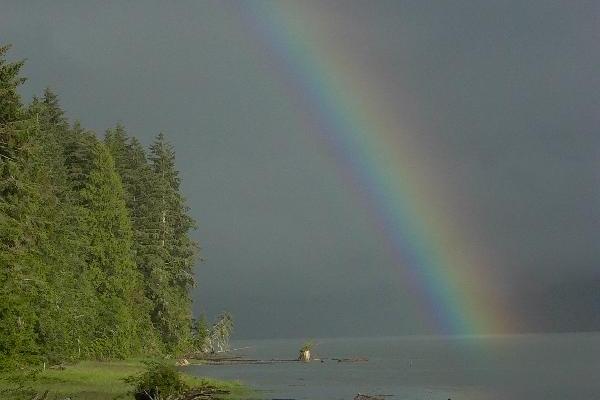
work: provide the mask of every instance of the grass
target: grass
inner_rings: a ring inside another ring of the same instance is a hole
[[[64,370],[50,369],[34,374],[13,373],[9,375],[5,374],[0,377],[0,400],[31,400],[34,394],[49,391],[47,400],[62,400],[66,398],[77,400],[133,399],[131,392],[132,387],[123,381],[124,378],[141,372],[145,367],[140,360],[104,362],[96,361],[85,361],[72,365],[68,365]],[[231,392],[226,398],[230,400],[236,400],[250,398],[252,391],[238,382],[221,381],[212,379],[199,378],[184,374],[184,379],[187,384],[194,386],[209,383]]]

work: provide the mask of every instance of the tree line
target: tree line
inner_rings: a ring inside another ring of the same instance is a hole
[[[108,130],[102,140],[76,122],[70,123],[65,116],[56,95],[49,89],[28,104],[22,102],[17,88],[26,80],[19,74],[24,61],[8,62],[6,56],[9,46],[0,48],[0,363],[13,363],[28,359],[61,360],[124,358],[140,354],[170,354],[185,351],[197,341],[198,330],[192,319],[190,289],[194,285],[193,268],[198,247],[189,234],[196,227],[180,190],[180,178],[175,165],[175,151],[161,132],[147,149],[120,124]]]

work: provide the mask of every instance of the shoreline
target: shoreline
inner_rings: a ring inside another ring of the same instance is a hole
[[[0,398],[8,400],[31,400],[37,395],[47,399],[95,400],[118,399],[133,399],[132,386],[124,382],[124,378],[141,372],[144,368],[143,362],[148,359],[130,359],[128,360],[98,361],[81,361],[74,364],[68,364],[58,368],[54,367],[36,370],[3,372],[0,378]],[[219,398],[231,400],[248,399],[254,393],[252,389],[236,381],[228,381],[210,378],[196,377],[186,373],[184,369],[179,369],[185,382],[191,386],[197,386],[209,383],[230,393]],[[41,396],[47,391],[46,397]]]

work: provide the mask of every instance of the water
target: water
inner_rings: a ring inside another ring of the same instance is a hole
[[[567,399],[586,400],[600,400],[600,333],[560,334],[472,337],[416,337],[332,339],[318,340],[312,356],[321,358],[368,357],[367,363],[338,363],[334,361],[303,363],[279,363],[267,365],[238,365],[192,366],[187,371],[192,374],[240,381],[258,389],[261,397],[268,399],[350,400],[358,393],[377,395],[390,395],[389,400],[419,399],[468,400],[492,399],[563,400]],[[233,347],[253,346],[238,352],[253,358],[295,358],[302,340],[272,340],[238,341]]]

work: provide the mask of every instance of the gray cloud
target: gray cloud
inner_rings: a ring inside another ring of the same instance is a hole
[[[0,15],[0,41],[14,43],[13,58],[26,58],[24,97],[29,98],[48,85],[56,89],[68,114],[99,133],[119,120],[147,144],[158,131],[166,132],[176,147],[187,198],[200,227],[197,233],[206,261],[198,266],[199,287],[194,292],[195,310],[212,314],[227,308],[236,316],[239,336],[303,336],[419,333],[422,329],[409,291],[391,283],[397,271],[356,190],[343,182],[327,151],[307,130],[296,101],[285,96],[278,79],[265,72],[265,63],[238,17],[220,2],[34,2],[4,1]],[[600,199],[600,93],[599,6],[594,2],[577,1],[435,2],[411,1],[351,2],[311,3],[332,19],[330,35],[351,50],[360,67],[385,81],[387,94],[427,146],[422,154],[444,168],[437,173],[449,187],[460,187],[445,199],[458,216],[471,215],[464,233],[470,247],[483,249],[498,269],[516,313],[522,316],[521,330],[561,330],[600,329],[599,271]]]

